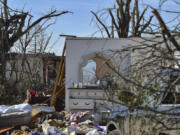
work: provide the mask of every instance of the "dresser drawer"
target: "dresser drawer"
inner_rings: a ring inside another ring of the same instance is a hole
[[[84,99],[86,100],[82,99],[70,99],[70,109],[93,109],[94,108],[94,104],[93,100]]]
[[[71,91],[70,93],[70,97],[73,98],[87,98],[87,92],[83,91]]]
[[[108,107],[109,108],[113,107],[112,103],[105,100],[96,100],[96,102],[97,106],[104,107]]]
[[[104,92],[102,91],[89,91],[88,93],[88,97],[93,98],[104,98]]]

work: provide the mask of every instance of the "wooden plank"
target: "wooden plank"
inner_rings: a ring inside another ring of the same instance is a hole
[[[65,75],[65,53],[66,45],[65,43],[63,50],[62,56],[60,62],[57,75],[56,78],[56,82],[54,87],[52,96],[50,105],[53,106],[55,105],[57,97],[57,92],[64,92],[58,89],[59,88],[58,85],[61,87],[63,79]]]
[[[0,133],[3,133],[13,129],[14,127],[13,125],[12,127],[8,127],[6,128],[0,129]]]

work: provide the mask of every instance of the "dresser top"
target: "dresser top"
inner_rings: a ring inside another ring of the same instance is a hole
[[[94,88],[96,87],[89,87],[87,88],[69,88],[67,89],[78,90],[105,90],[99,87]]]

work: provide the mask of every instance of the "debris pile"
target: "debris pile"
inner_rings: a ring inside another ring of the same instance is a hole
[[[77,134],[84,135],[105,135],[106,133],[106,127],[104,126],[99,126],[97,122],[95,122],[96,116],[90,112],[86,111],[82,112],[74,112],[76,113],[68,112],[64,111],[58,112],[52,107],[47,106],[43,105],[32,105],[32,106],[28,104],[18,104],[20,105],[9,106],[1,105],[0,108],[0,134],[4,134],[9,135],[7,134],[16,135],[79,135]]]

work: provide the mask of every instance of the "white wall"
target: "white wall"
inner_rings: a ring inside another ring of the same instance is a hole
[[[66,110],[69,111],[69,93],[68,88],[72,88],[73,86],[73,82],[79,83],[80,75],[80,66],[83,61],[83,59],[82,57],[87,55],[90,54],[103,51],[112,50],[116,50],[124,48],[132,45],[137,43],[134,40],[130,39],[101,39],[83,38],[67,38],[66,41],[66,103]],[[124,65],[122,66],[126,66],[128,65]],[[130,64],[130,59],[129,62]]]

